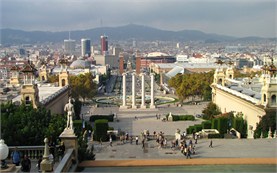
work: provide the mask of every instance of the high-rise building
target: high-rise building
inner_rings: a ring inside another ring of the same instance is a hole
[[[108,53],[108,37],[104,35],[104,37],[102,34],[101,39],[101,51],[102,55],[104,55]]]
[[[72,55],[75,51],[75,40],[67,39],[69,40],[64,40],[64,50],[66,54]]]
[[[81,39],[81,56],[84,56],[82,57],[86,56],[90,56],[91,54],[91,44],[90,39]]]

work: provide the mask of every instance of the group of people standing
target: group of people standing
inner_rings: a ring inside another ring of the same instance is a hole
[[[15,147],[14,151],[12,151],[11,155],[12,163],[16,165],[17,166],[21,166],[21,171],[24,172],[30,172],[31,170],[31,161],[27,154],[22,155],[22,153],[17,149],[19,148]],[[56,147],[55,143],[51,142],[49,144],[49,149],[50,153],[49,155],[49,159],[54,166],[55,156],[63,157],[65,151],[65,147],[63,143],[64,142],[61,142],[57,149],[58,153],[57,153],[58,155],[55,154],[56,148]],[[41,166],[40,166],[43,159],[42,155],[38,157],[38,159],[36,167],[37,167],[39,172],[41,171]],[[23,159],[22,157],[23,155]]]

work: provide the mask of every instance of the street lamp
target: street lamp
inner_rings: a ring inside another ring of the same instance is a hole
[[[9,149],[7,145],[5,144],[3,139],[1,139],[0,142],[0,155],[1,165],[1,169],[4,169],[8,168],[8,167],[5,160],[7,158],[9,151]]]

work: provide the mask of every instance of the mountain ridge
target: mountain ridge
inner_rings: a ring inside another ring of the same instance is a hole
[[[122,26],[114,27],[101,27],[89,29],[81,30],[70,31],[72,39],[76,40],[80,40],[82,38],[91,38],[92,42],[99,41],[100,36],[104,34],[108,36],[110,40],[128,40],[133,39],[137,40],[154,41],[158,40],[165,41],[178,41],[182,42],[189,41],[199,41],[212,40],[220,42],[225,41],[234,41],[238,40],[243,41],[247,41],[248,38],[251,41],[255,40],[272,39],[276,38],[265,38],[252,36],[248,37],[238,37],[216,34],[211,33],[207,33],[197,30],[189,30],[173,31],[163,30],[142,25],[132,24]],[[55,32],[49,31],[25,31],[17,29],[12,29],[6,28],[4,29],[0,29],[0,39],[2,45],[9,44],[20,44],[52,42],[63,42],[63,40],[68,39],[68,31],[59,31]]]

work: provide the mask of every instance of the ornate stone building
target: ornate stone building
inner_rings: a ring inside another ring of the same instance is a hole
[[[252,77],[240,79],[234,79],[234,72],[232,67],[230,67],[225,70],[221,68],[216,69],[214,76],[214,80],[211,85],[212,89],[212,101],[220,107],[222,113],[232,111],[236,113],[243,113],[243,118],[247,120],[248,128],[248,138],[253,138],[254,132],[256,128],[257,123],[259,122],[261,117],[265,115],[268,110],[276,112],[277,104],[276,100],[277,90],[277,83],[276,68],[273,64],[269,66],[264,66],[263,72],[261,76]]]

